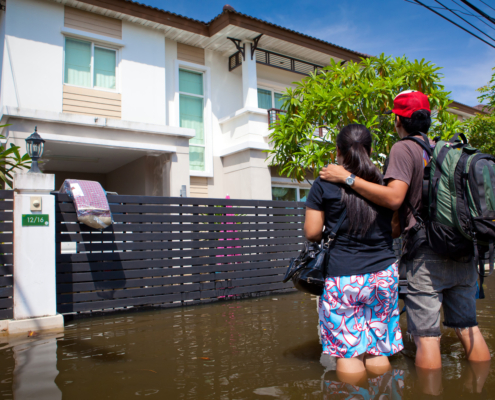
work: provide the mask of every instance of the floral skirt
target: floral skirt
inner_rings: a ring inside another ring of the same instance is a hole
[[[402,335],[399,323],[400,312],[398,306],[398,262],[381,271],[369,274],[326,278],[324,291],[319,300],[318,306],[321,336],[324,354],[342,358],[352,358],[364,353],[387,356],[397,353],[403,349]]]

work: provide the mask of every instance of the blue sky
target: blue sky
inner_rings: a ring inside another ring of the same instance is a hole
[[[405,55],[411,59],[426,59],[441,67],[444,75],[443,83],[452,94],[452,98],[464,104],[473,105],[478,103],[476,89],[489,81],[495,62],[495,49],[464,32],[423,7],[401,0],[331,0],[327,1],[303,0],[296,1],[290,0],[182,0],[173,2],[160,0],[137,0],[143,3],[192,18],[204,21],[208,21],[222,12],[222,8],[227,2],[238,11],[330,42],[363,53],[375,55],[382,53],[395,56]],[[471,1],[494,17],[495,12],[476,0]],[[495,30],[486,27],[485,32],[495,35]],[[495,0],[483,0],[489,4],[495,8]],[[433,5],[433,0],[422,0],[426,4]]]

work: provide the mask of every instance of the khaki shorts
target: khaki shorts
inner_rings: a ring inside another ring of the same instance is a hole
[[[467,256],[459,261],[454,261],[439,255],[432,251],[428,245],[422,245],[418,250],[414,260],[405,261],[408,284],[408,293],[405,302],[407,312],[408,332],[414,336],[431,336],[436,337],[441,335],[440,326],[440,309],[443,304],[444,312],[444,326],[454,328],[466,328],[477,326],[476,311],[477,271],[471,256]]]

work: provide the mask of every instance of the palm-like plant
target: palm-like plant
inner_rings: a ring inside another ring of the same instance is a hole
[[[27,153],[21,156],[19,151],[20,147],[15,145],[16,144],[11,143],[9,148],[4,144],[0,145],[0,178],[5,184],[8,188],[12,188],[13,184],[13,174],[15,170],[24,168],[26,169],[30,167],[31,163],[31,159]],[[0,140],[6,140],[6,136],[0,135]],[[8,126],[9,125],[2,125],[0,128]]]

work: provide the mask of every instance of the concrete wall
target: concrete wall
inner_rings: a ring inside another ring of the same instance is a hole
[[[224,186],[231,198],[240,199],[271,199],[271,176],[270,171],[265,161],[266,155],[260,151],[256,150],[247,150],[229,156],[223,157],[224,181]]]
[[[107,187],[107,174],[90,173],[80,172],[58,171],[54,171],[44,170],[43,172],[46,174],[51,174],[55,175],[55,190],[59,190],[66,179],[74,179],[85,180],[96,181],[100,183],[104,189],[109,190]]]
[[[176,113],[174,101],[175,93],[175,60],[177,60],[177,42],[173,41],[169,39],[165,39],[165,58],[166,72],[165,77],[166,81],[165,86],[165,94],[167,111],[166,116],[166,124],[173,126],[179,126],[179,121],[175,121],[176,117],[175,118]]]
[[[5,44],[2,71],[2,91],[1,96],[3,105],[33,109],[39,109],[58,112],[62,112],[63,56],[64,36],[60,33],[63,22],[64,9],[62,5],[53,3],[30,0],[15,0],[9,1],[5,24]]]
[[[107,190],[116,192],[122,195],[142,195],[146,194],[146,187],[144,178],[145,174],[146,157],[142,157],[138,159],[112,171],[106,175],[107,186],[104,188]]]
[[[125,46],[121,51],[122,60],[120,64],[122,96],[122,119],[132,121],[162,125],[166,125],[166,105],[165,64],[165,39],[162,32],[124,21],[122,27]]]

